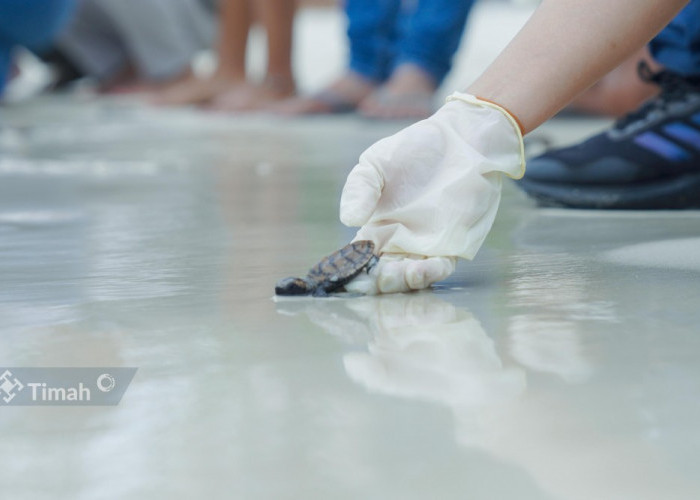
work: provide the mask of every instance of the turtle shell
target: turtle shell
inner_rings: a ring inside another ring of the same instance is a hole
[[[326,292],[331,292],[343,286],[355,277],[364,269],[373,265],[377,258],[374,252],[375,247],[373,242],[368,240],[361,240],[349,244],[324,258],[309,271],[307,279],[315,283],[317,287],[322,289]]]

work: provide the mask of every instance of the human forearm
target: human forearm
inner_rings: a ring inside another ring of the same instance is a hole
[[[469,93],[500,104],[518,117],[526,133],[534,129],[647,42],[666,25],[685,4],[686,0],[544,0],[527,24],[492,64],[468,89]]]

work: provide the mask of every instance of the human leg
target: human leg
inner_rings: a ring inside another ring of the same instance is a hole
[[[108,14],[102,8],[98,0],[83,0],[79,3],[74,17],[56,41],[56,47],[83,73],[101,83],[113,80],[121,73],[126,71],[128,63],[128,55],[125,47],[117,32],[114,24]]]
[[[396,43],[398,34],[397,25],[401,7],[401,0],[346,0],[346,13],[348,20],[348,26],[347,33],[350,49],[349,69],[369,80],[382,83],[389,76],[397,51]]]
[[[294,85],[292,67],[293,26],[296,9],[296,0],[258,0],[256,4],[261,22],[266,31],[267,41],[267,68],[265,80],[275,85],[279,84],[289,90],[293,90]]]
[[[407,64],[412,64],[421,68],[433,78],[436,86],[440,85],[451,68],[452,59],[458,48],[463,34],[468,14],[473,4],[473,0],[418,0],[416,7],[413,11],[404,12],[399,21],[399,39],[397,56],[394,62],[394,68]]]
[[[6,0],[0,3],[0,95],[2,94],[9,72],[12,48],[16,45],[21,45],[36,49],[48,43],[69,18],[72,13],[74,4],[73,0]]]
[[[589,89],[576,98],[567,108],[568,110],[585,114],[619,117],[637,108],[644,102],[658,93],[658,87],[648,83],[638,77],[637,68],[640,61],[644,61],[657,70],[662,69],[652,59],[647,46],[639,51],[601,79]]]
[[[223,93],[212,100],[211,107],[220,110],[239,111],[259,108],[272,102],[288,98],[295,94],[295,84],[292,69],[292,49],[293,27],[296,4],[294,0],[257,0],[254,4],[257,17],[265,30],[267,38],[267,70],[263,82],[259,83],[250,82],[245,85],[235,87]]]
[[[662,32],[650,42],[649,49],[654,59],[661,65],[672,72],[685,76],[700,76],[700,1],[692,0],[672,21]]]
[[[396,55],[392,62],[391,75],[387,82],[376,92],[363,101],[360,108],[364,115],[376,118],[424,118],[433,112],[433,94],[451,68],[452,59],[458,48],[473,0],[419,0],[416,4],[403,9],[397,23]]]
[[[218,58],[217,68],[214,74],[207,78],[199,78],[193,77],[179,84],[175,85],[163,92],[154,99],[157,104],[172,105],[203,104],[208,102],[235,86],[245,85],[246,73],[246,52],[249,33],[252,22],[252,13],[249,0],[223,0],[220,13],[217,48]]]
[[[655,94],[653,86],[646,85],[636,74],[636,63],[643,58],[651,64],[658,64],[658,69],[665,68],[682,75],[691,75],[698,74],[700,66],[700,30],[698,24],[700,17],[700,4],[692,1],[659,35],[652,40],[647,48],[609,74],[588,91],[582,95],[572,104],[572,108],[588,112],[619,116],[636,108]]]
[[[8,43],[0,39],[0,97],[1,97],[6,83],[9,77],[9,73],[11,65],[11,52],[12,48],[9,43]]]
[[[190,69],[191,60],[199,50],[211,46],[214,28],[214,20],[210,12],[197,0],[121,0],[117,2],[110,0],[90,0],[97,4],[110,20],[121,43],[128,54],[128,59],[135,68],[138,78],[150,82],[164,82],[181,75]]]
[[[351,111],[381,83],[388,77],[393,59],[396,55],[396,24],[402,0],[345,0],[345,10],[348,21],[347,35],[350,51],[347,71],[339,78],[315,94],[310,96],[291,99],[274,106],[272,110],[285,114],[321,114]]]
[[[51,41],[57,32],[68,20],[73,11],[74,0],[6,0],[0,3],[0,37],[9,43],[26,46],[32,48],[39,48]]]

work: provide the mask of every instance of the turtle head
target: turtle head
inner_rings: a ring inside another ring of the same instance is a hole
[[[307,295],[312,293],[315,287],[314,284],[305,279],[296,277],[290,277],[280,280],[275,287],[275,293],[278,295]]]

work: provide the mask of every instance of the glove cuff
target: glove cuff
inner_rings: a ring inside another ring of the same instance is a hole
[[[501,105],[485,99],[480,98],[470,94],[459,92],[455,92],[446,97],[446,102],[455,101],[461,101],[470,104],[495,109],[504,115],[512,126],[517,137],[519,145],[521,164],[520,174],[515,176],[506,174],[515,179],[519,179],[525,174],[525,154],[523,134],[524,129],[517,117]]]

